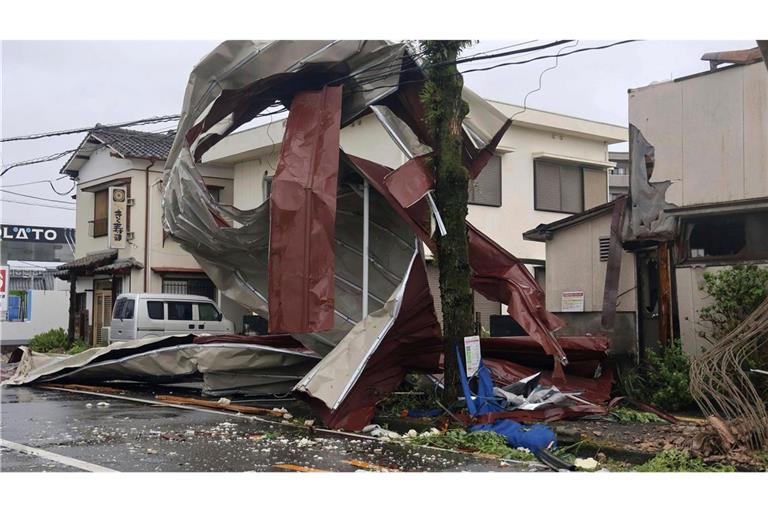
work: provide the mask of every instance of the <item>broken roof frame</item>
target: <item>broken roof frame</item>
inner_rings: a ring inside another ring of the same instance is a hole
[[[440,231],[442,223],[431,193],[435,181],[424,157],[431,153],[429,129],[425,126],[419,92],[425,75],[408,44],[374,41],[227,41],[218,46],[193,69],[188,83],[177,134],[166,165],[163,196],[164,228],[192,255],[224,294],[270,319],[270,330],[288,333],[322,355],[336,354],[354,332],[363,338],[377,309],[362,317],[362,290],[368,290],[370,299],[389,297],[399,303],[397,288],[402,290],[414,265],[424,266],[418,239],[434,249],[429,215],[433,216]],[[290,110],[271,197],[259,207],[246,211],[217,204],[208,194],[196,166],[208,149],[246,122],[279,103]],[[555,373],[560,376],[568,359],[552,333],[565,324],[545,309],[542,291],[523,264],[473,227],[469,227],[471,263],[474,269],[473,287],[488,298],[509,304],[509,311],[555,360]],[[463,160],[472,177],[477,177],[512,122],[466,87],[463,94],[472,106],[463,126]],[[337,139],[341,128],[371,111],[408,159],[406,164],[395,170],[340,152]],[[372,347],[352,363],[356,368],[340,386],[342,393],[322,403],[330,412],[336,411],[348,396],[375,351],[386,343],[387,326],[379,326]],[[383,215],[370,247],[359,240],[359,234],[368,233],[360,209]],[[407,246],[410,263],[405,264],[405,247],[400,248],[399,264],[387,270],[398,282],[381,280],[381,261],[392,262],[391,248],[402,242]],[[304,378],[295,391],[317,397],[320,385],[312,386],[320,368]],[[359,182],[369,191],[360,203],[350,199]],[[355,267],[362,269],[368,261],[374,272],[363,282]],[[382,232],[401,233],[388,243],[381,243]],[[439,326],[433,308],[426,323]],[[368,200],[379,205],[371,209]]]

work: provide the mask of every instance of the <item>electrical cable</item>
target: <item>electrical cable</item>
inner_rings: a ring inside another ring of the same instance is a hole
[[[71,201],[65,201],[54,199],[50,199],[42,197],[5,190],[0,190],[0,193],[7,194],[12,194],[18,196],[34,199],[47,201],[52,202],[65,204],[74,205],[75,203]]]
[[[75,152],[80,148],[76,148],[46,156],[10,164],[4,168],[0,173],[0,177],[4,175],[9,171],[14,168],[48,162],[57,160]]]
[[[564,57],[578,53],[589,51],[600,50],[637,41],[638,40],[626,40],[601,46],[583,48],[567,53],[563,53],[559,55],[555,54],[550,54],[536,57],[521,61],[516,61],[497,64],[489,67],[472,69],[459,72],[459,74],[463,74],[480,71],[485,71],[505,66],[514,65],[518,65],[544,59],[553,58]],[[391,86],[382,86],[360,89],[350,89],[345,91],[345,95],[357,92],[370,92],[379,89],[392,87]],[[415,83],[421,83],[427,80],[425,77],[419,79],[409,80],[400,82],[399,86]]]
[[[16,184],[4,185],[0,186],[0,190],[3,190],[7,188],[12,188],[31,185],[44,183],[48,183],[53,191],[55,193],[60,196],[65,196],[71,193],[75,189],[76,185],[74,182],[73,185],[68,191],[64,192],[60,192],[53,186],[53,181],[59,181],[62,179],[71,178],[64,174],[55,180],[39,180],[35,181]]]
[[[33,203],[13,200],[0,198],[0,202],[12,203],[26,205],[43,207],[50,208],[65,210],[74,211],[77,209],[75,208],[69,208],[61,206],[41,204],[39,203]]]
[[[511,65],[518,65],[536,61],[542,59],[563,57],[587,51],[600,50],[609,48],[638,41],[639,40],[624,40],[621,41],[601,46],[583,48],[566,53],[560,54],[540,56],[521,61],[515,61],[506,63],[502,63],[492,66],[484,68],[477,68],[463,71],[462,74],[467,73],[490,70]]]
[[[84,128],[80,128],[18,136],[4,138],[0,139],[0,143],[27,140],[32,140],[49,137],[74,134],[79,133],[88,132],[101,129],[118,128],[137,125],[152,124],[177,120],[181,117],[178,115],[167,115],[163,116],[158,116],[132,121],[107,125],[100,125]]]
[[[580,41],[576,40],[573,45],[567,45],[560,48],[557,55],[555,59],[555,63],[551,66],[546,68],[540,72],[538,79],[538,87],[530,91],[525,95],[523,103],[523,109],[513,114],[509,119],[512,120],[520,114],[524,113],[527,109],[527,102],[529,97],[542,89],[542,81],[543,77],[548,71],[553,70],[557,68],[559,64],[559,57],[563,50],[564,50],[578,46],[579,42]]]

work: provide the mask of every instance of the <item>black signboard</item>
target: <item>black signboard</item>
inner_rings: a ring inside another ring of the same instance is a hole
[[[19,241],[37,243],[74,243],[75,239],[75,230],[72,228],[68,228],[37,226],[2,224],[0,227],[0,240],[5,241]]]

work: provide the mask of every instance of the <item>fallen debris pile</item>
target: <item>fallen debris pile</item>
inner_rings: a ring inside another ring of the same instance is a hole
[[[692,362],[690,373],[691,378],[690,391],[720,438],[720,452],[725,455],[738,448],[746,448],[750,450],[765,450],[768,446],[768,414],[765,403],[767,397],[760,395],[749,375],[749,364],[768,342],[768,299],[734,330]]]
[[[57,361],[35,361],[39,356],[28,351],[18,356],[19,367],[10,383],[91,383],[126,380],[196,387],[208,395],[292,393],[308,402],[327,426],[357,431],[371,422],[377,402],[396,389],[408,372],[441,373],[442,337],[427,279],[423,245],[435,250],[433,227],[444,225],[432,198],[435,179],[427,162],[432,150],[420,94],[425,75],[418,56],[408,44],[382,41],[227,41],[218,46],[191,71],[177,131],[163,181],[163,227],[193,257],[222,293],[268,319],[270,331],[281,335],[252,338],[168,338],[115,344]],[[524,337],[483,339],[490,375],[500,388],[539,372],[540,384],[580,398],[580,403],[562,403],[491,413],[509,414],[502,419],[541,421],[605,411],[613,374],[603,363],[609,340],[595,336],[555,336],[565,322],[546,310],[543,291],[523,263],[475,228],[467,225],[472,288],[489,300],[506,304],[509,315],[529,334]],[[270,198],[253,210],[242,210],[216,202],[197,168],[206,152],[230,133],[276,105],[289,110]],[[470,90],[462,91],[470,112],[462,124],[462,162],[473,179],[480,175],[512,121]],[[371,113],[408,159],[397,170],[347,153],[339,148],[340,129]]]

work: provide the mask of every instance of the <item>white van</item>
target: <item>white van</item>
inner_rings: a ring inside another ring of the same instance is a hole
[[[165,294],[150,294],[146,293],[134,294],[120,294],[114,304],[111,322],[110,341],[132,340],[157,336],[180,334],[234,334],[234,324],[229,320],[225,319],[213,301],[206,297],[193,295]]]

